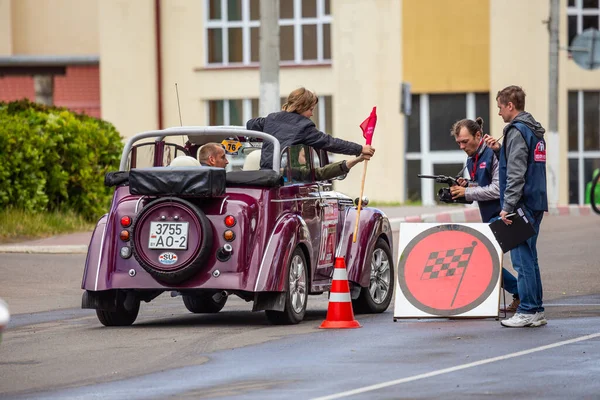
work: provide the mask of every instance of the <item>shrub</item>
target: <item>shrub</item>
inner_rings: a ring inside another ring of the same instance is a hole
[[[0,187],[0,208],[11,206],[30,211],[43,211],[70,210],[80,214],[89,219],[96,219],[105,212],[110,202],[112,190],[103,185],[104,174],[109,171],[118,169],[120,157],[123,146],[122,139],[112,124],[83,114],[76,114],[64,108],[44,106],[25,100],[0,104]]]

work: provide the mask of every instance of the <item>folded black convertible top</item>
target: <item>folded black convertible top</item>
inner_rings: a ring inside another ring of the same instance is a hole
[[[222,195],[221,189],[221,182],[225,181],[225,185],[240,186],[277,187],[283,185],[283,177],[272,170],[244,171],[233,171],[225,174],[225,170],[221,168],[203,167],[153,167],[155,168],[133,169],[129,171],[120,171],[110,172],[105,175],[104,185],[109,187],[118,186],[132,186],[132,180],[134,188],[130,190],[132,194],[157,195],[174,194],[198,196],[217,196]],[[208,184],[215,186],[208,190],[201,190],[197,185]],[[221,193],[221,194],[207,194],[209,193]]]
[[[136,169],[129,170],[129,186],[131,194],[156,196],[165,195],[174,195],[204,197],[214,197],[223,195],[225,192],[225,169],[212,167],[172,167],[159,167]]]

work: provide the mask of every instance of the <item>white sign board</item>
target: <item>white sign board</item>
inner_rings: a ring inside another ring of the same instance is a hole
[[[400,227],[395,294],[394,320],[401,318],[465,317],[498,317],[502,262],[503,253],[488,225],[484,223],[402,223]]]

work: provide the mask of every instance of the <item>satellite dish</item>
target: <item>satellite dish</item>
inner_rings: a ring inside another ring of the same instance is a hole
[[[588,28],[575,37],[569,50],[575,63],[584,69],[589,70],[600,68],[600,31],[593,28]]]

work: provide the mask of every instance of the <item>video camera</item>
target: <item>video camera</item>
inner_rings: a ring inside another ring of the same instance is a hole
[[[444,184],[448,184],[448,188],[440,188],[438,192],[438,197],[441,202],[447,203],[451,203],[472,204],[472,202],[468,202],[465,197],[461,197],[456,199],[452,199],[449,187],[453,186],[458,185],[457,179],[461,176],[454,178],[449,176],[441,175],[430,175],[418,174],[418,177],[422,179],[422,178],[433,179],[438,183]]]

